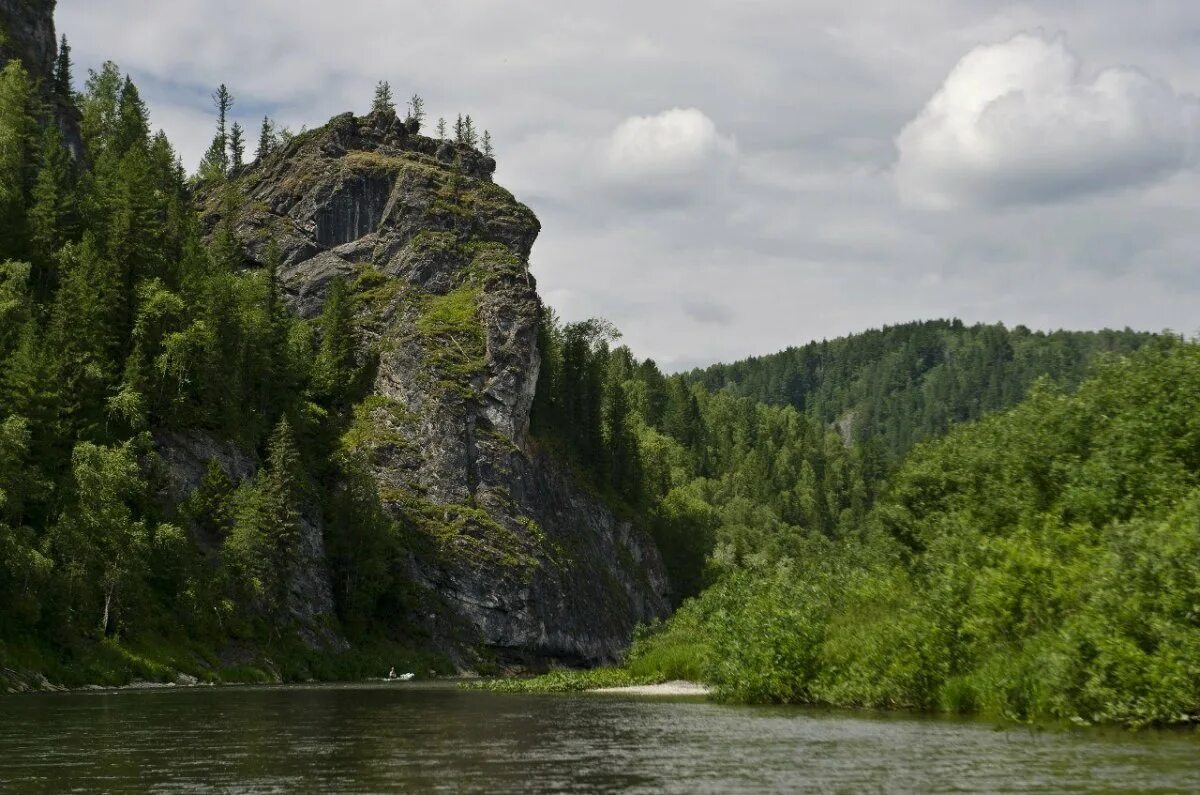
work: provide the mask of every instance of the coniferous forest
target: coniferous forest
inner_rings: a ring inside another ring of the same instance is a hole
[[[1200,349],[1176,336],[1124,331],[1050,333],[949,320],[905,324],[690,373],[670,374],[619,344],[620,332],[604,321],[563,322],[547,309],[540,315],[529,447],[564,462],[573,480],[619,518],[647,531],[665,566],[674,616],[639,628],[621,676],[701,679],[728,700],[928,709],[1080,722],[1172,723],[1200,716]],[[214,679],[254,678],[262,672],[216,658],[229,641],[271,650],[282,678],[354,676],[380,663],[369,652],[385,645],[447,672],[455,666],[407,618],[422,605],[401,561],[428,536],[467,556],[463,520],[481,501],[452,512],[385,512],[362,450],[404,445],[399,436],[380,441],[373,417],[402,409],[369,393],[372,294],[385,280],[377,272],[332,282],[318,315],[291,312],[281,281],[284,258],[273,239],[251,258],[238,231],[241,176],[297,139],[265,120],[252,158],[228,88],[217,90],[213,146],[192,175],[162,133],[152,133],[138,87],[111,62],[88,74],[77,94],[65,40],[51,81],[11,60],[0,73],[0,667],[39,670],[67,685],[163,676],[198,655]],[[318,523],[327,552],[338,626],[352,650],[312,648],[286,635],[290,571],[304,530]],[[427,302],[417,326],[445,349],[444,367],[471,372],[484,340],[476,321],[479,286],[467,284]],[[215,454],[193,490],[171,498],[162,440],[198,432],[257,461],[254,475],[234,480]],[[453,144],[490,161],[493,141],[468,116],[458,121]],[[390,86],[379,84],[372,118],[395,116]],[[63,107],[79,114],[77,143],[54,118]],[[414,95],[406,124],[419,131],[424,104]],[[438,197],[446,203],[463,195],[458,176]],[[442,121],[430,149],[449,144]]]

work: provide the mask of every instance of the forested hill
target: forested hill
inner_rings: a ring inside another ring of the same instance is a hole
[[[76,82],[67,40],[56,45],[51,1],[0,0],[0,283],[0,689],[174,677],[232,681],[380,675],[395,664],[420,672],[544,660],[591,663],[618,658],[637,624],[667,615],[669,588],[657,549],[641,525],[612,510],[555,457],[528,440],[542,310],[527,260],[541,225],[533,213],[496,182],[491,136],[465,115],[455,125],[429,124],[416,94],[401,117],[388,84],[380,81],[368,114],[343,113],[319,128],[294,134],[264,119],[253,156],[230,87],[215,91],[212,144],[194,174],[181,162],[165,133],[151,131],[149,110],[133,81],[110,61]]]
[[[1106,353],[1127,354],[1140,349],[1154,335],[1128,330],[1039,332],[1019,325],[1009,330],[1003,325],[967,325],[956,319],[915,322],[885,327],[829,341],[814,342],[773,354],[693,371],[685,378],[712,391],[725,390],[770,404],[791,405],[826,423],[835,423],[856,442],[879,438],[894,459],[904,454],[915,442],[944,433],[951,426],[1015,404],[1024,398],[1034,381],[1044,376],[1065,387],[1074,388],[1084,379],[1097,357]]]

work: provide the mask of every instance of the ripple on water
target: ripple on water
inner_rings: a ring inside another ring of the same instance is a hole
[[[1038,732],[1021,729],[996,731],[987,723],[784,708],[731,707],[690,700],[651,700],[623,697],[504,695],[462,691],[445,687],[391,685],[209,689],[0,697],[0,789],[22,792],[154,791],[167,793],[337,791],[570,792],[684,792],[688,793],[898,791],[925,792],[1200,791],[1200,743],[1194,735],[1163,733]]]

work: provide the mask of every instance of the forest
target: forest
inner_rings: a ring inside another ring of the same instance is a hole
[[[241,156],[221,108],[217,137],[198,178],[190,178],[164,134],[150,134],[147,109],[134,83],[111,62],[90,73],[83,92],[71,95],[69,47],[62,47],[53,88],[64,102],[78,104],[85,157],[72,158],[58,124],[47,123],[43,87],[15,60],[0,71],[0,173],[0,566],[0,636],[10,664],[49,670],[66,682],[115,682],[167,670],[125,647],[136,638],[183,655],[208,654],[218,638],[276,638],[270,622],[284,609],[283,579],[301,524],[328,513],[335,528],[328,542],[334,568],[374,571],[370,586],[340,598],[341,618],[351,627],[367,626],[378,616],[363,595],[391,589],[387,552],[399,545],[395,533],[357,497],[353,457],[341,440],[352,428],[363,363],[356,359],[355,311],[346,284],[334,285],[320,317],[304,322],[286,310],[270,245],[265,267],[249,270],[228,222],[202,241],[196,191],[220,191],[224,175]],[[256,454],[266,463],[254,478],[236,486],[214,461],[198,489],[176,505],[162,499],[167,480],[155,441],[173,433],[199,430]]]
[[[949,320],[905,324],[685,374],[668,374],[619,344],[620,332],[604,321],[563,322],[546,309],[537,339],[541,362],[532,412],[530,445],[568,461],[574,477],[621,516],[650,531],[665,564],[677,613],[668,621],[639,629],[626,666],[638,676],[700,678],[726,699],[978,712],[1015,719],[1146,724],[1192,720],[1200,711],[1200,533],[1200,349],[1171,335],[1120,331],[1050,333]],[[45,89],[14,60],[0,72],[0,600],[0,662],[46,669],[70,684],[158,675],[177,653],[202,654],[228,636],[292,649],[277,628],[288,597],[284,576],[304,526],[322,520],[339,620],[357,649],[385,643],[421,645],[401,620],[412,597],[401,566],[413,529],[381,511],[357,443],[377,405],[366,398],[362,298],[347,282],[334,282],[319,316],[305,320],[287,311],[272,243],[261,267],[249,267],[234,229],[239,198],[227,176],[243,165],[241,127],[227,128],[228,91],[219,90],[217,136],[197,175],[189,175],[164,134],[152,134],[138,88],[111,63],[90,74],[81,93],[73,93],[69,48],[63,46],[51,92],[79,110],[83,157],[73,156],[58,124],[46,123]],[[214,460],[198,487],[178,503],[162,500],[166,479],[157,441],[197,430],[250,452],[263,464],[252,478],[235,484]],[[350,676],[361,670],[307,661],[286,676]],[[227,208],[211,235],[201,235],[201,198]],[[475,145],[470,117],[455,125],[458,142]],[[266,119],[259,156],[280,144]],[[381,83],[374,102],[391,108],[390,88]],[[414,96],[409,115],[419,127],[422,108]]]

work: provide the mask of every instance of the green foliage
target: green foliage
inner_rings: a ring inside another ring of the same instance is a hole
[[[770,355],[689,373],[688,381],[776,405],[792,405],[823,423],[840,423],[855,442],[877,441],[891,461],[899,458],[917,442],[944,433],[954,425],[1012,405],[1022,399],[1036,379],[1046,376],[1066,387],[1077,387],[1098,355],[1131,353],[1146,343],[1152,335],[1133,331],[1071,332],[1033,332],[1021,325],[1010,330],[1001,325],[964,325],[960,320],[919,322],[887,327],[831,341],[816,342]]]
[[[1140,725],[1193,720],[1200,711],[1200,620],[1200,584],[1195,565],[1200,544],[1200,346],[1162,338],[1132,358],[1108,361],[1071,396],[1044,385],[1016,408],[958,428],[943,439],[920,445],[890,480],[884,497],[865,520],[862,532],[833,545],[798,547],[786,563],[764,568],[751,562],[725,572],[715,584],[679,612],[667,637],[699,637],[707,648],[705,676],[725,698],[750,701],[814,702],[877,707],[939,708],[1016,719]]]
[[[659,674],[637,676],[622,668],[598,668],[590,670],[574,670],[560,669],[537,677],[497,679],[461,684],[466,689],[484,690],[501,693],[566,693],[614,687],[655,684],[666,680]]]
[[[429,355],[428,363],[437,377],[446,385],[452,388],[459,387],[479,373],[483,366],[486,352],[486,338],[479,316],[479,302],[483,291],[474,283],[466,283],[443,295],[424,296],[420,314],[415,324],[416,331],[426,342]]]
[[[19,60],[8,61],[0,72],[0,260],[25,257],[28,248],[27,233],[28,225],[25,213],[28,201],[28,193],[36,173],[35,144],[37,134],[34,116],[34,94],[32,81]]]
[[[390,84],[386,81],[380,81],[376,87],[372,104],[371,113],[376,113],[394,116],[396,112],[396,108],[393,93]]]

